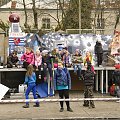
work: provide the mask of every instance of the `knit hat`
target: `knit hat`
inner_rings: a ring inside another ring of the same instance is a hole
[[[78,49],[74,50],[77,52],[80,52],[80,50]]]

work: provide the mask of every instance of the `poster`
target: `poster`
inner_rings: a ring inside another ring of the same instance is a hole
[[[9,88],[1,84],[0,85],[0,100],[1,100],[9,89]]]

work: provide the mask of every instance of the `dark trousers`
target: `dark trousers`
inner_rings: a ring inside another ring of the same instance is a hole
[[[23,63],[23,68],[26,68],[27,70],[27,68],[29,64],[30,63],[24,62]]]
[[[101,53],[96,54],[97,56],[97,64],[98,66],[102,64],[103,54]]]
[[[38,72],[40,76],[41,74],[41,65],[38,66]]]
[[[43,66],[44,77],[46,77],[47,69],[47,67],[51,78],[52,76],[52,64],[48,64]]]
[[[60,100],[61,98],[62,100],[65,96],[65,99],[69,99],[69,90],[58,90]],[[69,101],[66,101],[66,104],[67,108],[71,108],[70,107]],[[63,102],[65,101],[60,101],[60,105],[62,109],[63,107]]]

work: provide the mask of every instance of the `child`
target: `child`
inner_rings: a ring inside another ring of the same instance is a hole
[[[65,50],[64,54],[62,58],[62,60],[64,64],[65,67],[71,67],[71,56],[69,52],[67,51],[69,50]]]
[[[35,67],[38,68],[39,74],[39,79],[41,79],[41,68],[42,60],[42,56],[40,50],[36,50],[35,59]]]
[[[28,85],[27,89],[25,93],[26,100],[29,99],[29,93],[32,91],[34,98],[35,99],[37,99],[36,92],[36,75],[34,71],[33,73],[34,70],[33,65],[28,65],[26,74],[25,79],[24,85],[25,84],[29,84]],[[26,105],[23,106],[23,108],[29,108],[29,102],[26,102]],[[40,102],[36,101],[36,105],[33,106],[35,107],[39,107],[39,103]]]
[[[30,47],[26,47],[26,51],[21,57],[21,61],[23,61],[23,67],[27,69],[27,66],[30,64],[34,65],[35,60],[34,57],[35,57],[33,52],[31,48]]]
[[[59,52],[58,48],[54,48],[56,49],[53,49],[52,53],[53,59],[54,68],[57,68],[58,66],[58,61],[61,60],[61,56]]]
[[[12,68],[13,66],[17,67],[17,63],[19,60],[17,55],[17,51],[13,51],[7,58],[7,68]]]
[[[92,63],[93,62],[93,58],[91,54],[91,52],[87,51],[84,59],[84,65],[88,62]]]
[[[60,100],[61,98],[62,100],[65,95],[65,99],[69,99],[69,89],[71,89],[71,79],[69,71],[68,72],[67,68],[63,68],[63,66],[61,62],[59,60],[58,67],[55,71],[54,76],[54,84],[55,90],[58,90]],[[66,101],[67,109],[67,111],[73,112],[73,111],[70,107],[69,101]],[[64,108],[63,107],[63,101],[60,101],[60,107],[61,105],[60,112],[63,112]]]
[[[44,77],[44,81],[46,81],[47,77],[46,78],[47,69],[47,67],[50,75],[50,79],[52,82],[52,75],[53,77],[52,72],[52,64],[51,60],[52,56],[50,56],[50,55],[47,50],[44,54],[43,52],[42,59],[43,69]]]
[[[93,72],[91,67],[93,66],[89,63],[91,62],[88,62],[87,65],[86,70],[84,74],[84,82],[85,86],[84,93],[84,98],[93,98],[94,97],[93,94],[94,80],[94,72]],[[92,100],[88,101],[90,100],[85,100],[83,106],[91,108],[95,108],[94,101]]]
[[[82,80],[81,72],[82,66],[81,62],[82,63],[83,63],[82,56],[80,53],[79,49],[77,49],[76,48],[75,53],[74,55],[73,53],[72,60],[74,71],[74,73],[78,72],[77,73],[79,80]],[[77,69],[78,69],[78,70],[77,71]]]

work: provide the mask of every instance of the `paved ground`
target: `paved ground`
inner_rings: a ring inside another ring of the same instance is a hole
[[[119,120],[120,118],[120,103],[118,103],[115,101],[95,101],[95,104],[96,108],[92,109],[86,108],[88,107],[82,107],[83,103],[82,101],[80,102],[71,102],[71,107],[73,110],[73,112],[70,112],[66,111],[66,106],[64,105],[65,110],[63,111],[65,112],[59,112],[59,103],[57,102],[41,102],[39,108],[35,108],[33,107],[33,103],[30,103],[30,108],[29,108],[26,109],[21,107],[25,104],[22,103],[2,104],[0,104],[0,120],[56,120],[54,119],[61,120],[73,120],[71,119],[78,120],[85,120],[104,119],[109,119],[113,120],[117,119]],[[70,93],[70,98],[83,98],[83,94],[82,94],[78,92],[76,93]],[[111,97],[111,96],[99,94],[95,94],[95,97]],[[52,98],[58,98],[58,97],[57,93],[55,97],[49,97]]]

